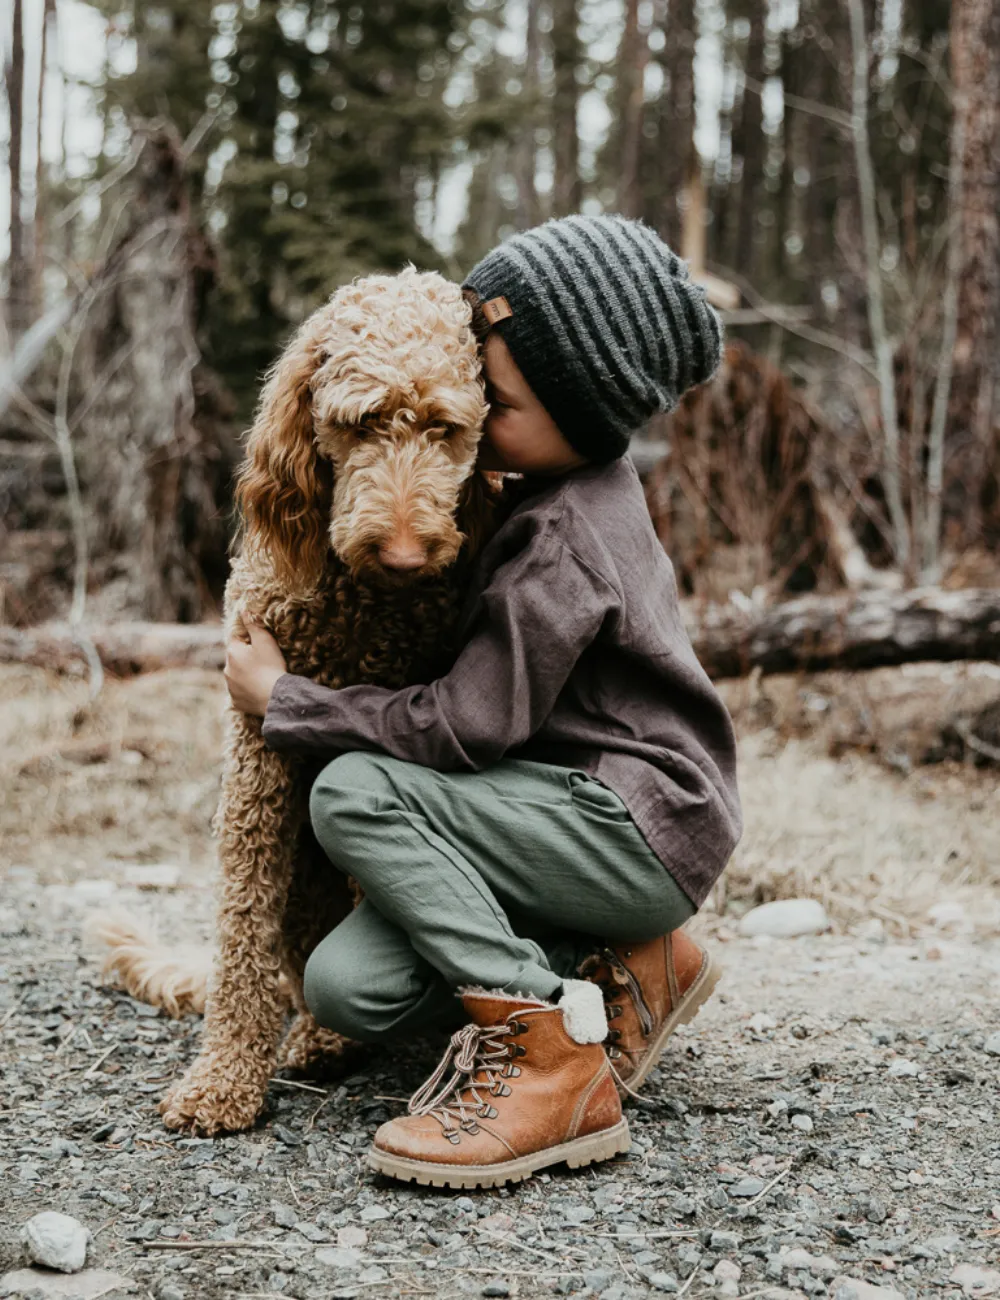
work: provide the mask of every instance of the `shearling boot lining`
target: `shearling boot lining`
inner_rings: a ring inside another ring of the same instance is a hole
[[[597,985],[587,980],[565,979],[563,985],[563,994],[557,1005],[562,1010],[565,1029],[570,1038],[580,1044],[589,1044],[605,1041],[608,1029],[603,993]]]
[[[532,994],[513,993],[502,989],[487,989],[481,986],[460,986],[456,992],[457,997],[463,997],[467,995],[493,998],[504,1001],[520,1003],[528,1002],[543,1006],[554,1005]]]

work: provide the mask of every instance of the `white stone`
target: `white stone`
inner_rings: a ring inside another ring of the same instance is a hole
[[[792,1126],[806,1134],[812,1133],[814,1128],[814,1124],[811,1117],[803,1113],[798,1113],[793,1115],[790,1122]]]
[[[132,1284],[129,1279],[119,1274],[101,1269],[86,1269],[71,1276],[57,1272],[49,1272],[31,1267],[10,1272],[0,1277],[0,1297],[17,1297],[28,1296],[56,1300],[95,1300],[110,1293],[129,1288]]]
[[[879,1287],[861,1280],[842,1275],[834,1278],[831,1287],[832,1300],[906,1300],[902,1293],[891,1287]]]
[[[713,1270],[713,1275],[717,1282],[729,1281],[738,1282],[743,1274],[740,1266],[732,1260],[725,1259],[719,1261],[715,1266]]]
[[[830,1256],[826,1255],[815,1256],[803,1248],[793,1248],[781,1252],[779,1257],[783,1270],[804,1270],[814,1274],[831,1274],[836,1272],[837,1264]]]
[[[982,1297],[1000,1294],[1000,1271],[971,1264],[958,1264],[953,1269],[948,1279],[960,1286],[965,1294],[977,1297]]]
[[[768,1030],[774,1030],[777,1026],[777,1021],[771,1016],[763,1012],[757,1012],[749,1020],[747,1026],[753,1033],[761,1033]]]
[[[927,914],[929,920],[936,928],[958,927],[965,926],[968,920],[965,907],[959,902],[952,900],[945,900],[930,907]]]
[[[331,1267],[348,1270],[357,1270],[362,1267],[364,1260],[361,1252],[357,1249],[342,1247],[324,1247],[316,1250],[315,1257],[317,1262]]]
[[[823,905],[817,900],[803,898],[778,900],[756,907],[742,917],[739,924],[740,931],[744,936],[753,937],[764,935],[781,938],[820,933],[829,928],[829,918]]]
[[[891,1061],[888,1067],[888,1074],[892,1077],[912,1077],[920,1074],[920,1066],[916,1063],[906,1058],[899,1057]]]
[[[83,1269],[91,1237],[90,1231],[74,1218],[54,1211],[44,1211],[34,1216],[25,1223],[21,1230],[21,1239],[30,1262],[67,1273],[74,1273]]]
[[[984,1043],[984,1050],[991,1055],[1000,1056],[1000,1032],[996,1032],[987,1037]]]
[[[352,1248],[361,1249],[367,1244],[368,1234],[366,1230],[356,1225],[349,1224],[339,1229],[337,1233],[337,1246],[344,1248]]]

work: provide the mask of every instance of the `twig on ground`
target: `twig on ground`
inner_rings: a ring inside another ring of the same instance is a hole
[[[305,1084],[294,1080],[288,1080],[280,1078],[272,1078],[270,1082],[274,1085],[286,1086],[303,1090],[326,1096],[328,1090],[312,1085]]]
[[[93,1076],[97,1071],[99,1067],[117,1048],[119,1044],[114,1044],[103,1053],[101,1057],[88,1069],[82,1077],[85,1079]]]

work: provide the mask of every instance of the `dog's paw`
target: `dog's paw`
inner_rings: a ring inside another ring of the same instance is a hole
[[[318,1024],[309,1013],[299,1013],[288,1032],[279,1053],[279,1068],[306,1073],[314,1077],[323,1077],[333,1073],[342,1073],[347,1063],[357,1057],[358,1045],[336,1033]]]
[[[244,1063],[227,1063],[209,1055],[197,1059],[179,1081],[167,1093],[157,1105],[164,1123],[170,1129],[188,1131],[208,1137],[227,1132],[236,1132],[252,1128],[264,1106],[268,1079],[259,1080],[249,1074]]]

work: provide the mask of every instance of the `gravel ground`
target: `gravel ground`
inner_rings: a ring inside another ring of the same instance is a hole
[[[133,906],[151,898],[109,880],[48,883],[35,865],[8,869],[0,919],[0,1295],[138,1296],[166,1300],[224,1297],[601,1296],[605,1300],[670,1293],[696,1296],[1000,1296],[1000,941],[947,929],[898,943],[869,920],[853,931],[791,940],[747,940],[716,924],[714,939],[728,972],[713,1001],[692,1025],[679,1031],[647,1087],[649,1103],[628,1108],[634,1143],[629,1156],[592,1169],[541,1175],[516,1188],[469,1195],[402,1188],[368,1174],[363,1160],[372,1132],[430,1072],[439,1044],[370,1055],[361,1072],[331,1085],[274,1080],[267,1113],[253,1132],[205,1142],[170,1134],[160,1126],[154,1102],[196,1050],[200,1021],[173,1022],[101,983],[79,937],[83,914],[111,899]],[[18,1239],[20,1224],[46,1208],[75,1216],[95,1235],[88,1268],[57,1290],[61,1275],[38,1272],[26,1284]],[[198,885],[156,893],[154,909],[165,934],[209,933],[211,889]]]

